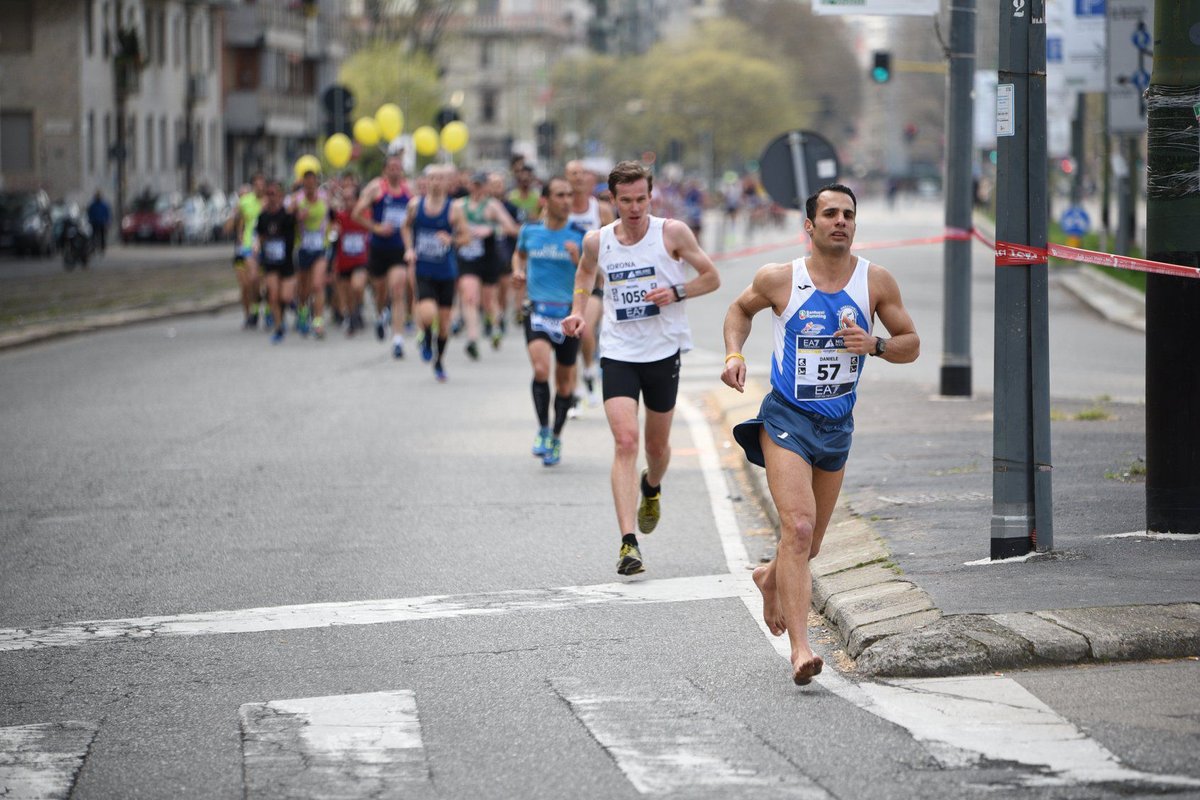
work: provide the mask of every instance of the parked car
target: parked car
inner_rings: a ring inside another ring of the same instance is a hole
[[[43,190],[31,191],[0,191],[0,250],[12,250],[18,254],[29,253],[36,256],[50,255],[54,248],[53,225],[50,199]]]
[[[206,243],[213,240],[213,209],[209,202],[199,195],[187,197],[180,210],[183,223],[184,239],[189,243]]]
[[[142,195],[135,200],[131,209],[121,220],[121,237],[123,242],[128,243],[135,241],[152,241],[178,243],[182,242],[184,237],[184,228],[183,217],[178,201],[170,195]]]
[[[230,198],[222,191],[218,189],[212,192],[209,198],[214,241],[232,240],[232,234],[225,231],[226,225],[233,214],[233,206]]]

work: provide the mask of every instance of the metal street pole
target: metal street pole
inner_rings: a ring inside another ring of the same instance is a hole
[[[1200,368],[1197,364],[1191,323],[1200,307],[1200,280],[1150,273],[1147,278],[1146,313],[1147,527],[1148,531],[1200,534],[1200,425]],[[1146,95],[1148,132],[1146,251],[1149,259],[1195,267],[1200,265],[1200,140],[1200,50],[1196,45],[1200,30],[1200,0],[1157,0],[1155,7],[1153,71]]]
[[[997,188],[993,458],[993,512],[991,522],[991,559],[1022,556],[1034,548],[1041,551],[1052,549],[1052,502],[1050,483],[1049,394],[1047,275],[1046,34],[1044,0],[1020,0],[1001,4],[997,106],[998,165]]]
[[[948,230],[969,231],[972,226],[972,200],[973,92],[975,59],[975,0],[957,0],[951,4],[949,68],[947,91],[947,135],[945,203],[945,226]],[[940,378],[940,394],[944,396],[970,396],[972,391],[970,336],[971,270],[971,242],[969,238],[950,238],[943,244],[943,351]]]

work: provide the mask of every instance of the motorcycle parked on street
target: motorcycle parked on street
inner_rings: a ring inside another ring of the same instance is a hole
[[[62,221],[58,239],[58,244],[63,260],[64,268],[69,272],[77,265],[86,270],[92,253],[93,245],[91,225],[77,207],[72,207]]]

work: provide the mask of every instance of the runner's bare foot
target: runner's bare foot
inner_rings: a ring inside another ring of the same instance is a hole
[[[776,588],[771,579],[770,565],[759,565],[753,571],[752,576],[762,595],[763,601],[763,616],[768,628],[774,636],[781,636],[786,630],[786,625],[778,599]]]
[[[813,655],[810,658],[800,659],[799,663],[793,661],[794,669],[793,679],[795,684],[801,686],[809,684],[813,677],[821,673],[823,666],[823,661],[819,656]]]

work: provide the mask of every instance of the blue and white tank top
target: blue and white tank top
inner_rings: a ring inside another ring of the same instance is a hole
[[[416,276],[442,280],[452,280],[457,277],[457,265],[453,245],[437,234],[443,231],[453,236],[453,227],[450,220],[450,213],[452,201],[449,197],[444,198],[442,209],[437,215],[430,216],[426,211],[425,204],[426,197],[422,196],[418,202],[418,207],[413,222],[413,241],[416,254]]]
[[[792,292],[790,301],[782,313],[774,317],[774,344],[771,375],[771,386],[795,406],[825,417],[840,418],[850,414],[856,401],[857,384],[867,357],[847,352],[838,331],[851,322],[871,333],[871,321],[868,282],[869,260],[859,257],[852,275],[844,288],[832,294],[817,290],[809,275],[805,258],[795,259],[792,264]]]

